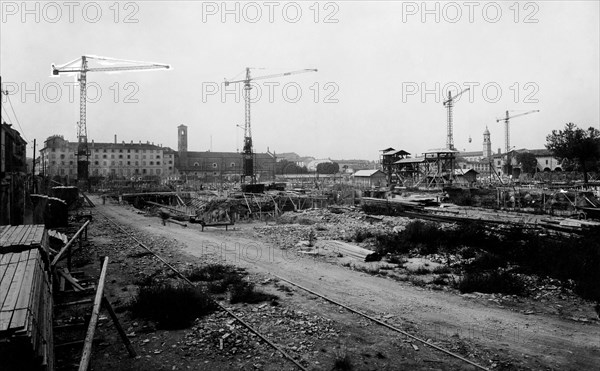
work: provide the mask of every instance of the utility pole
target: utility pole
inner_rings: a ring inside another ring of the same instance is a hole
[[[36,155],[36,139],[34,139],[33,148],[33,155],[31,181],[31,192],[33,195],[36,191],[35,190],[35,175]]]

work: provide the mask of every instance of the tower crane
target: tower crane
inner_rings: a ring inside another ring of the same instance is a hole
[[[90,154],[87,141],[86,106],[87,72],[112,72],[138,70],[169,69],[170,65],[146,62],[142,62],[109,58],[96,56],[83,56],[72,61],[60,66],[56,66],[52,63],[52,74],[56,76],[60,74],[77,73],[80,90],[80,119],[77,125],[77,136],[78,140],[77,159],[77,167],[78,181],[83,182],[87,185],[89,174],[89,158]],[[98,66],[90,67],[87,62],[97,61]]]
[[[246,75],[244,79],[238,80],[225,80],[225,86],[229,86],[230,84],[243,83],[245,95],[245,116],[244,137],[244,141],[242,153],[242,163],[243,169],[242,178],[242,183],[244,183],[246,177],[250,177],[251,184],[256,183],[256,178],[254,170],[254,156],[251,132],[251,104],[250,91],[252,88],[251,81],[258,80],[268,79],[287,76],[297,74],[311,72],[317,72],[317,69],[304,69],[283,73],[267,75],[255,77],[251,77],[251,67],[247,67],[245,70]]]
[[[507,154],[510,150],[510,132],[509,121],[510,119],[526,115],[533,113],[539,112],[539,110],[533,110],[511,116],[510,117],[508,109],[505,113],[505,117],[503,118],[499,118],[495,121],[497,122],[504,121],[505,125],[505,149]]]
[[[452,96],[450,90],[448,93],[448,99],[442,103],[447,107],[447,141],[446,145],[448,149],[454,150],[453,133],[453,108],[455,99],[462,95],[462,94],[471,88],[466,88],[454,96]]]

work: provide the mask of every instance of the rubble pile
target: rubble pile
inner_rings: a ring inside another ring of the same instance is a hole
[[[399,232],[411,221],[404,217],[378,216],[371,216],[359,211],[348,211],[341,213],[333,212],[327,209],[312,209],[301,212],[288,212],[281,215],[275,225],[259,226],[254,228],[255,236],[266,238],[281,248],[290,248],[296,246],[299,241],[307,240],[310,233],[315,233],[317,240],[331,240],[354,241],[358,232],[366,236],[373,236],[378,234],[395,233]]]
[[[260,330],[268,338],[281,345],[285,351],[297,359],[306,354],[319,350],[318,340],[336,339],[339,335],[339,331],[335,329],[332,320],[279,306],[272,306],[265,303],[257,306],[227,307],[239,317],[251,326]],[[192,349],[204,352],[210,356],[238,357],[242,359],[255,357],[259,352],[264,351],[265,347],[257,336],[227,314],[223,312],[218,312],[203,319],[198,319],[192,328],[177,345],[182,349]],[[293,337],[288,336],[293,333]],[[272,349],[267,349],[272,353]]]

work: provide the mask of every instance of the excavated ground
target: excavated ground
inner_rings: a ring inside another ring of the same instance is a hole
[[[277,296],[276,304],[229,304],[224,295],[217,299],[281,347],[309,370],[332,370],[337,359],[348,357],[356,370],[443,370],[470,369],[474,367],[385,328],[281,281],[276,276],[288,279],[362,311],[491,369],[510,370],[571,370],[594,369],[600,356],[600,323],[591,303],[581,300],[552,281],[544,281],[526,298],[492,294],[461,294],[447,286],[429,285],[393,278],[395,269],[382,262],[365,263],[358,258],[363,251],[349,241],[356,230],[393,231],[406,225],[409,219],[389,217],[374,220],[358,212],[334,214],[323,210],[286,214],[277,222],[238,224],[233,229],[207,228],[203,233],[198,225],[182,226],[170,223],[164,226],[158,217],[149,217],[129,206],[112,204],[102,205],[100,199],[93,198],[97,205],[90,231],[90,243],[75,261],[78,270],[93,278],[99,275],[98,257],[108,256],[110,260],[106,292],[139,356],[130,359],[107,314],[103,311],[94,346],[92,364],[95,370],[204,370],[227,369],[293,370],[295,366],[222,311],[197,319],[189,329],[173,331],[158,330],[154,323],[133,316],[127,309],[140,281],[149,276],[174,277],[165,266],[116,229],[99,212],[117,222],[179,270],[214,263],[232,264],[246,269],[259,289]],[[57,349],[59,371],[75,369],[82,349],[75,346]],[[86,308],[68,308],[56,313],[60,322],[86,315]],[[58,333],[65,341],[83,338],[83,328],[78,332]],[[439,257],[431,256],[409,263],[435,265]],[[311,232],[316,234],[316,249],[304,248]]]

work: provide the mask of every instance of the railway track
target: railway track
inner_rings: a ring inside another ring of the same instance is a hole
[[[452,357],[481,370],[490,370],[479,364],[450,351],[444,348],[428,342],[423,339],[373,317],[349,306],[344,304],[278,275],[272,274],[270,275],[293,286],[341,307],[351,312],[359,315],[377,324],[395,332],[400,333],[407,337],[445,354],[450,357]],[[219,303],[215,302],[217,306],[249,330],[255,334],[266,343],[281,354],[301,370],[309,370],[277,345],[267,338],[257,330]],[[192,282],[179,271],[164,259],[149,248],[130,233],[101,212],[97,210],[95,211],[101,215],[112,224],[121,232],[136,242],[141,247],[150,253],[164,264],[186,283],[194,286],[196,285]]]
[[[277,345],[270,340],[264,335],[255,329],[249,324],[215,300],[214,302],[219,308],[256,335],[274,349],[280,353],[287,359],[295,365],[301,370],[308,371],[308,369]],[[108,217],[99,211],[96,212],[101,215],[116,227],[124,234],[135,241],[138,245],[150,253],[169,268],[171,270],[181,279],[188,284],[195,287],[196,285],[186,277],[182,273],[153,251],[135,237],[134,236]]]

